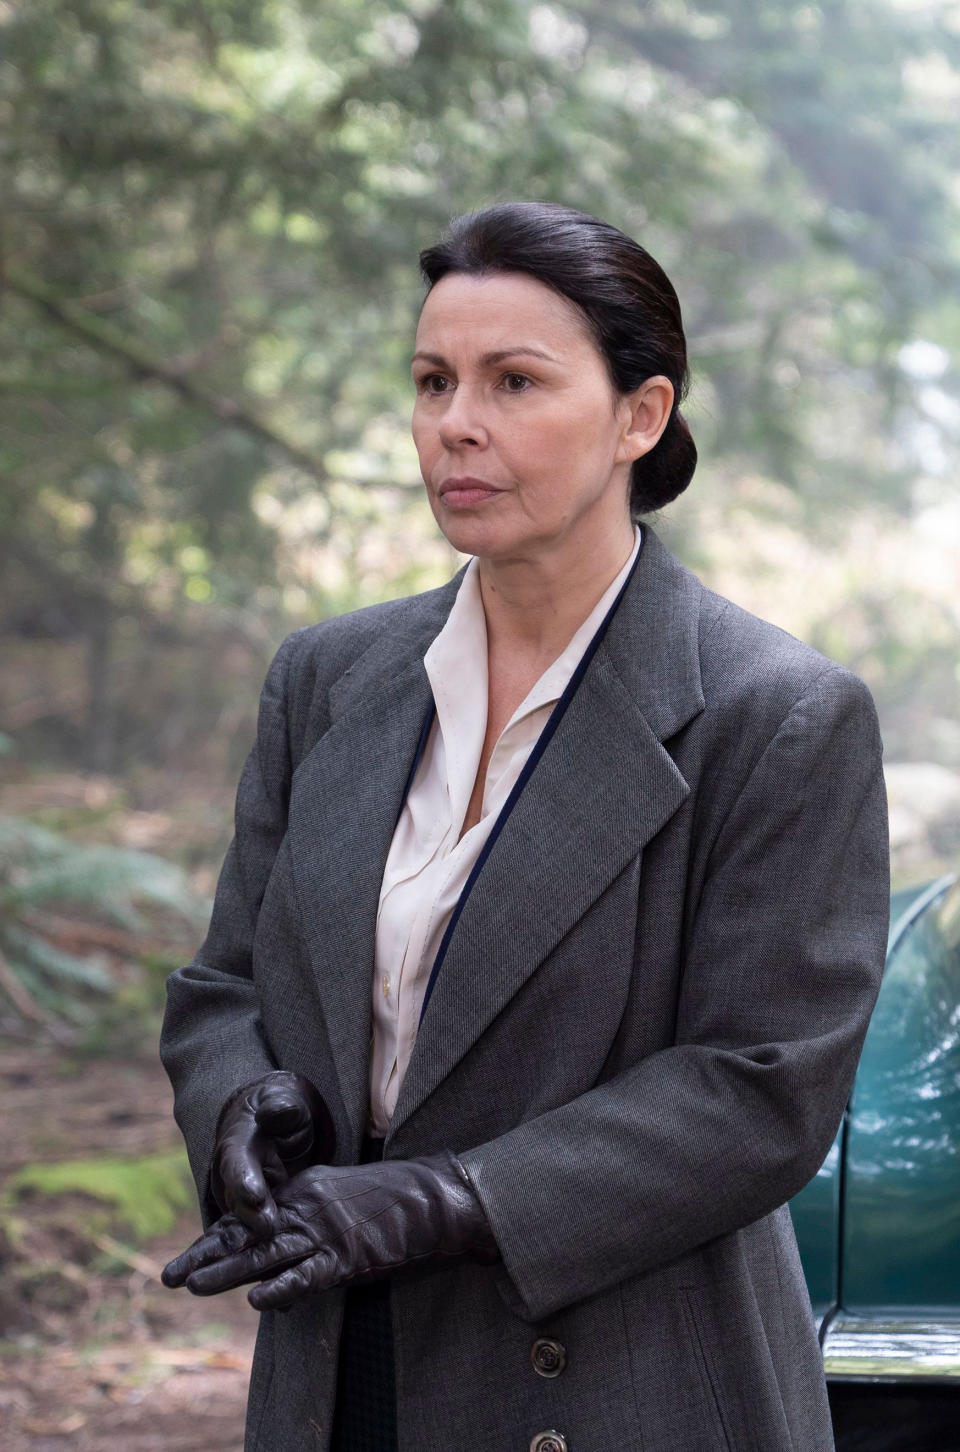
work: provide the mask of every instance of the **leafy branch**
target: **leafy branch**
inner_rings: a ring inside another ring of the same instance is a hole
[[[204,386],[143,343],[71,301],[61,297],[41,280],[19,268],[7,266],[0,280],[9,290],[33,303],[62,326],[83,338],[95,350],[119,359],[136,378],[158,380],[188,402],[276,450],[323,486],[329,481],[329,473],[321,459],[301,447],[256,416],[248,406]]]

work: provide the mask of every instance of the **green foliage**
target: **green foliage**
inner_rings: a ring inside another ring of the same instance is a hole
[[[141,1243],[174,1229],[178,1218],[193,1202],[193,1184],[185,1154],[182,1149],[133,1159],[101,1158],[28,1165],[17,1171],[7,1183],[3,1199],[8,1210],[16,1207],[25,1196],[39,1196],[50,1201],[65,1196],[84,1195],[99,1201],[106,1207],[105,1224],[122,1230]]]
[[[870,508],[909,520],[924,480],[948,481],[958,450],[956,346],[960,330],[957,188],[960,34],[950,7],[858,0],[795,6],[783,0],[589,0],[563,5],[521,0],[206,0],[10,0],[0,9],[4,307],[0,315],[0,608],[11,626],[82,643],[87,676],[84,713],[60,747],[101,771],[137,761],[145,732],[117,677],[149,673],[165,640],[246,640],[259,661],[290,625],[437,582],[451,565],[421,497],[407,430],[409,345],[420,297],[415,257],[450,215],[504,195],[559,199],[606,216],[644,241],[678,283],[696,376],[688,408],[703,460],[693,493],[677,508],[690,558],[717,564],[705,515],[735,477],[757,476],[783,486],[778,515],[828,549]],[[943,368],[932,380],[904,360],[917,342],[941,351]],[[158,729],[146,749],[174,751]]]
[[[166,955],[143,955],[134,975],[113,984],[110,994],[101,996],[88,1020],[79,1026],[70,1045],[70,1060],[78,1064],[97,1059],[111,1058],[131,1061],[138,1057],[155,1055],[166,996],[165,985],[167,976],[183,959]]]
[[[94,907],[105,917],[132,932],[143,931],[147,920],[135,905],[137,899],[188,917],[198,916],[198,903],[181,870],[173,864],[155,855],[130,849],[86,844],[82,846],[62,841],[55,857],[21,876],[11,896],[26,908],[54,903]],[[0,859],[7,852],[16,833],[3,832],[11,823],[0,820]]]
[[[99,844],[79,844],[27,819],[0,816],[0,907],[6,913],[54,904],[92,909],[131,932],[143,932],[148,922],[136,905],[138,900],[197,923],[205,916],[206,904],[195,894],[181,868],[154,854]]]
[[[206,918],[210,906],[195,893],[181,868],[152,854],[102,845],[78,844],[29,820],[0,816],[0,955],[25,992],[18,996],[15,982],[0,983],[0,990],[21,1014],[34,1008],[79,1023],[92,1021],[91,997],[114,994],[118,984],[103,955],[87,956],[69,951],[50,942],[54,926],[49,917],[50,909],[73,909],[133,933],[143,933],[151,923],[142,907],[199,926]]]
[[[4,922],[0,928],[4,948],[21,976],[39,999],[66,1009],[72,990],[86,988],[108,993],[114,984],[101,959],[87,959],[58,949],[47,942],[39,933],[22,930],[11,922]],[[52,982],[57,988],[45,987]]]

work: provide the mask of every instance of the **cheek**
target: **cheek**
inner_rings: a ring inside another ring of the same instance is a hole
[[[535,467],[538,460],[562,454],[569,449],[569,430],[562,412],[554,409],[538,411],[532,409],[514,416],[501,419],[496,432],[496,445],[505,453],[509,453],[516,462],[526,460]]]
[[[609,407],[605,399],[594,402],[567,394],[550,401],[550,406],[531,411],[518,421],[516,437],[518,443],[535,444],[541,449],[564,456],[582,457],[604,449],[608,446],[612,425]]]
[[[422,458],[429,453],[437,438],[437,430],[419,409],[415,408],[412,419],[411,430],[413,441],[418,454]]]

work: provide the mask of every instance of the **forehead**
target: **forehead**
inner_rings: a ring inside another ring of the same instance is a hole
[[[539,280],[516,271],[478,276],[458,273],[447,274],[432,288],[423,305],[416,333],[416,348],[449,355],[481,353],[520,345],[534,346],[561,358],[587,349],[598,354],[585,317],[573,303]]]

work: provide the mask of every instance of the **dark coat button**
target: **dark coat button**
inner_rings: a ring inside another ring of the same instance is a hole
[[[531,1345],[531,1361],[536,1372],[543,1377],[552,1378],[558,1376],[563,1370],[566,1364],[566,1352],[564,1346],[557,1341],[549,1338],[539,1338]]]
[[[531,1439],[529,1452],[568,1452],[568,1444],[563,1434],[551,1429],[537,1434]]]

